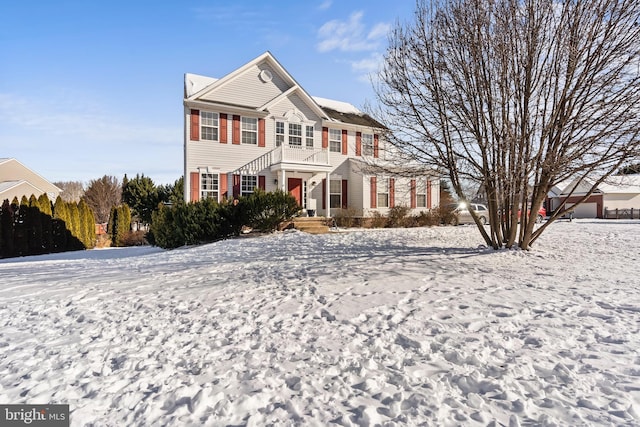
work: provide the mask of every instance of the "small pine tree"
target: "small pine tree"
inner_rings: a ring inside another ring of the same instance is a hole
[[[67,227],[68,215],[67,204],[59,195],[55,202],[53,210],[53,217],[54,219],[52,224],[53,242],[53,248],[54,252],[62,252],[67,250],[68,244],[68,232]]]
[[[29,199],[26,214],[26,225],[28,236],[28,240],[29,248],[28,252],[30,255],[43,253],[43,239],[42,222],[40,217],[41,213],[39,207],[38,201],[33,193]]]
[[[14,255],[14,214],[13,208],[8,199],[5,199],[2,204],[0,220],[0,227],[2,235],[2,245],[0,249],[0,258],[4,258],[13,257]]]
[[[51,203],[46,193],[43,193],[38,199],[38,204],[40,212],[40,216],[42,228],[43,253],[49,253],[53,251],[52,211]]]
[[[15,215],[14,218],[14,248],[16,256],[26,256],[29,252],[29,240],[27,224],[27,217],[28,199],[24,195],[19,203],[17,198],[14,198],[14,203],[13,203]]]
[[[95,219],[93,213],[89,207],[82,199],[78,204],[79,213],[81,218],[81,222],[83,225],[83,242],[86,248],[91,248],[95,247],[96,234],[95,233]]]

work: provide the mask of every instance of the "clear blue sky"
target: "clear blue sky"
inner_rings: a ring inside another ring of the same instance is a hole
[[[183,77],[186,72],[219,78],[269,50],[310,95],[350,102],[358,107],[375,98],[367,74],[376,69],[387,43],[387,32],[398,20],[404,22],[412,17],[415,1],[354,0],[208,1],[64,1],[36,0],[32,1],[3,1],[0,5],[0,157],[13,157],[51,181],[89,181],[109,174],[121,178],[143,172],[158,184],[172,183],[183,174]]]

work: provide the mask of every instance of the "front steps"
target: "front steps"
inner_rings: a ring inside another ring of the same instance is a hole
[[[293,219],[293,227],[298,230],[308,233],[313,234],[324,234],[329,232],[329,228],[327,225],[327,219],[324,217],[297,217]]]

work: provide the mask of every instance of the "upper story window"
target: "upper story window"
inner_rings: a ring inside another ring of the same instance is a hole
[[[313,148],[314,144],[314,127],[312,126],[307,125],[306,128],[306,135],[305,133],[306,139],[306,144],[307,148]]]
[[[337,129],[329,129],[329,148],[331,152],[341,152],[342,142],[341,130]]]
[[[216,141],[218,140],[219,124],[219,117],[218,113],[202,111],[201,110],[200,114],[201,140],[207,140]]]
[[[241,196],[247,196],[253,193],[255,189],[258,185],[258,181],[257,176],[243,175],[241,177]]]
[[[257,140],[258,118],[241,117],[241,142],[244,144],[257,144]]]
[[[284,143],[285,137],[285,129],[284,122],[278,121],[276,122],[275,131],[275,140],[276,146],[280,146]]]
[[[279,121],[275,121],[275,146],[281,146],[287,141],[288,146],[297,147],[303,147],[303,141],[306,148],[313,148],[314,144],[314,126],[301,123],[296,117],[295,122]]]
[[[372,134],[362,134],[362,152],[364,156],[373,156],[374,152],[374,139]]]
[[[200,186],[201,192],[201,199],[212,198],[215,200],[218,200],[218,193],[219,185],[218,174],[202,173]]]
[[[302,146],[302,125],[297,123],[289,123],[289,146]]]

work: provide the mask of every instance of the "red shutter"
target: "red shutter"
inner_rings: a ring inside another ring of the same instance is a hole
[[[391,208],[395,207],[395,179],[390,177],[389,182],[389,207]]]
[[[379,136],[378,134],[374,134],[374,157],[377,158],[379,157]]]
[[[195,202],[199,200],[199,188],[200,183],[199,182],[200,178],[198,172],[191,172],[190,175],[190,200],[191,202]]]
[[[233,186],[232,190],[233,192],[233,197],[236,198],[240,196],[240,175],[235,175],[234,173],[233,178]]]
[[[190,116],[190,121],[191,133],[190,131],[191,136],[191,140],[195,141],[199,141],[199,110],[195,109],[191,109]]]
[[[258,119],[258,146],[261,147],[265,147],[265,120],[263,119]]]
[[[348,134],[347,130],[342,130],[342,153],[343,155],[347,155],[348,151]]]
[[[362,146],[361,139],[362,133],[360,132],[356,132],[356,140],[355,155],[357,156],[361,156],[362,154]]]
[[[232,132],[232,143],[237,145],[240,144],[240,116],[238,115],[233,115]]]
[[[219,179],[220,185],[219,191],[220,195],[220,200],[227,198],[228,194],[228,180],[227,175],[228,174],[224,173],[220,175]]]
[[[432,205],[431,206],[432,200],[431,202],[432,194],[432,183],[429,179],[427,182],[427,208],[429,208],[430,209]]]
[[[322,148],[324,149],[328,148],[328,129],[327,127],[323,127],[322,130]]]
[[[412,179],[410,183],[410,194],[411,202],[410,200],[411,209],[415,209],[417,207],[417,203],[416,196],[417,198],[416,180]]]
[[[220,113],[220,132],[219,139],[220,143],[222,143],[226,144],[228,141],[227,137],[228,133],[228,131],[227,127],[228,123],[227,114],[225,113]]]
[[[342,180],[342,209],[347,209],[348,207],[348,181],[346,180]]]
[[[370,202],[371,208],[377,208],[377,181],[376,177],[371,177],[370,182]]]
[[[258,188],[264,191],[265,189],[266,191],[266,180],[264,175],[259,175],[258,178]]]
[[[327,181],[328,180],[324,179],[322,181],[322,207],[323,209],[327,209],[326,204],[327,184]]]

